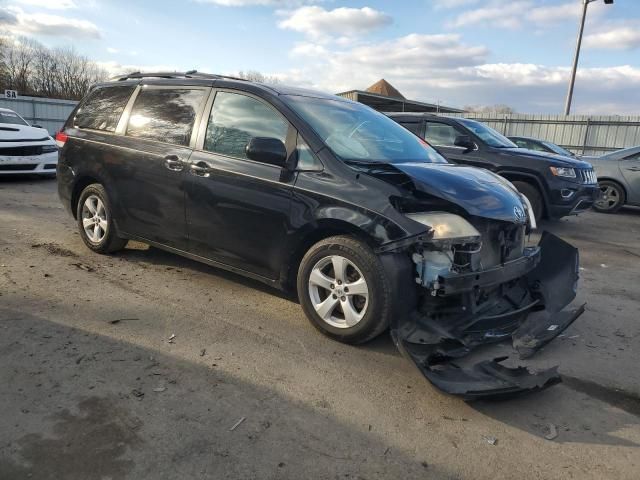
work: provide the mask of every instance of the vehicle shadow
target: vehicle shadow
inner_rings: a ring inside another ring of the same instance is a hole
[[[4,183],[9,184],[19,184],[21,183],[26,184],[38,182],[40,181],[45,182],[56,182],[56,177],[51,174],[36,175],[34,174],[20,174],[2,175],[0,172],[0,186]]]
[[[84,480],[88,478],[135,479],[260,478],[424,478],[455,478],[452,474],[388,443],[383,436],[367,427],[338,420],[327,406],[316,407],[291,399],[280,390],[249,383],[213,366],[209,357],[188,361],[175,352],[167,354],[122,340],[127,323],[113,325],[113,336],[101,335],[53,322],[41,317],[2,308],[0,312],[4,328],[0,343],[0,378],[5,393],[0,396],[0,408],[3,414],[0,424],[0,478],[19,480],[30,478],[64,478],[68,480]]]
[[[147,263],[158,266],[164,267],[168,270],[187,270],[215,276],[238,284],[248,288],[255,289],[268,294],[290,301],[294,303],[298,303],[297,297],[294,291],[284,291],[261,282],[230,271],[205,264],[143,243],[130,241],[127,247],[118,253],[118,257],[131,262],[140,263]]]
[[[181,271],[188,270],[214,276],[260,292],[280,298],[299,305],[295,290],[283,291],[247,277],[199,262],[138,242],[130,242],[126,249],[118,253],[118,257],[137,263],[144,262],[174,270]],[[395,356],[401,355],[393,343],[387,330],[373,340],[356,347],[375,352]],[[300,308],[300,316],[304,318],[304,314]]]

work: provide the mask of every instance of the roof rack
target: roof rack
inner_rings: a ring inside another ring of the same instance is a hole
[[[202,73],[195,70],[190,70],[185,72],[150,72],[142,73],[138,71],[126,74],[114,76],[109,80],[114,81],[123,81],[131,79],[154,78],[161,78],[174,79],[185,78],[208,79],[229,79],[243,81],[248,81],[248,80],[237,77],[214,74]]]

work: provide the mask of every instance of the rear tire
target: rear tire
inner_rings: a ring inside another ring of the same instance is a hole
[[[392,300],[390,284],[380,260],[366,243],[349,236],[334,236],[321,241],[312,246],[302,259],[297,275],[297,288],[299,300],[304,312],[314,327],[327,336],[344,343],[355,344],[367,342],[382,333],[389,325]]]
[[[514,181],[513,184],[519,192],[526,196],[530,203],[532,207],[536,223],[539,223],[542,218],[544,211],[544,206],[543,202],[542,197],[538,189],[532,185],[526,182],[518,181]]]
[[[127,240],[118,237],[113,219],[111,207],[106,191],[102,185],[97,183],[88,185],[81,193],[77,206],[77,221],[81,237],[88,248],[95,252],[102,254],[112,253],[122,249],[126,246]]]
[[[610,180],[603,180],[598,182],[598,185],[601,191],[601,198],[596,201],[593,206],[594,210],[603,213],[615,213],[620,210],[626,201],[626,194],[623,187],[617,182]]]

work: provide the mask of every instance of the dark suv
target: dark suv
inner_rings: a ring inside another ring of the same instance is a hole
[[[578,265],[578,251],[558,238],[546,233],[538,246],[528,246],[525,239],[535,220],[511,183],[486,170],[450,164],[425,143],[387,117],[359,103],[316,92],[278,86],[269,86],[218,76],[188,72],[184,74],[134,74],[93,87],[55,138],[61,148],[58,170],[60,200],[77,221],[82,239],[93,252],[110,253],[122,249],[130,238],[259,280],[275,287],[296,290],[303,309],[312,324],[329,337],[348,343],[363,343],[390,327],[394,342],[434,384],[448,392],[471,397],[508,394],[544,388],[560,380],[554,369],[535,373],[502,365],[497,354],[464,370],[449,363],[480,345],[509,339],[522,357],[531,354],[566,328],[583,310],[562,310],[574,299]]]
[[[432,114],[388,113],[390,117],[432,145],[449,160],[454,162],[486,168],[511,181],[515,187],[529,199],[538,220],[543,217],[558,218],[588,210],[599,196],[596,176],[590,164],[572,157],[521,148],[510,140],[493,129],[477,121],[463,118],[438,116]]]

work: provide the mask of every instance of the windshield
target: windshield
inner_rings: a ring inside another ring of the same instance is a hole
[[[288,96],[290,107],[306,121],[335,155],[346,161],[366,163],[404,163],[408,162],[447,163],[445,159],[426,143],[422,141],[415,135],[386,116],[360,103],[298,96]]]
[[[489,146],[497,148],[517,148],[517,145],[504,136],[493,129],[477,121],[466,119],[460,119],[461,123],[481,139]]]
[[[19,115],[14,112],[10,111],[0,111],[0,124],[11,124],[24,125],[28,125]]]
[[[546,147],[550,149],[555,153],[560,155],[573,157],[573,154],[567,150],[555,144],[548,142],[542,142]]]

